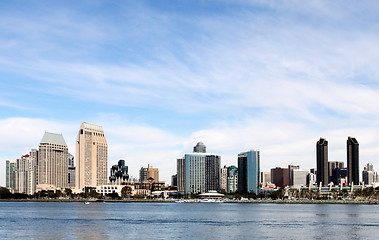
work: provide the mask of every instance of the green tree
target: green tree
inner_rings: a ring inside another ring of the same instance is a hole
[[[132,188],[129,186],[124,186],[121,191],[121,196],[123,199],[128,198],[132,197],[131,196]]]

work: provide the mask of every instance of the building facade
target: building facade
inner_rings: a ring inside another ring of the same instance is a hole
[[[125,165],[125,160],[119,160],[117,165],[113,165],[110,170],[110,174],[109,181],[111,185],[120,185],[124,182],[128,181],[129,179],[128,170],[128,166]]]
[[[206,153],[206,148],[203,143],[199,142],[194,148],[194,152],[192,153],[185,154],[184,158],[177,159],[177,167],[178,191],[187,194],[195,194],[204,193],[212,190],[219,191],[220,187],[221,176],[220,171],[221,157],[218,155]]]
[[[14,191],[15,187],[15,172],[17,167],[17,163],[16,161],[12,161],[6,160],[6,188],[11,189],[9,190]]]
[[[82,190],[86,187],[94,187],[102,185],[106,185],[108,182],[108,147],[106,138],[102,127],[84,122],[81,125],[81,126],[77,136],[76,147],[76,157],[77,161],[76,172],[76,187],[78,190]]]
[[[221,169],[221,174],[220,191],[223,192],[227,192],[227,188],[228,174],[228,168],[225,164]]]
[[[300,169],[292,169],[292,186],[300,187],[305,186],[307,185],[307,181],[308,171]]]
[[[159,170],[158,168],[154,168],[150,165],[149,164],[147,168],[141,167],[140,171],[139,172],[139,177],[140,175],[139,181],[142,182],[146,181],[151,178],[155,180],[155,181],[159,181]]]
[[[38,177],[37,180],[38,184],[44,184],[53,185],[57,188],[63,189],[68,187],[68,149],[65,141],[62,135],[53,133],[45,132],[45,133],[40,143],[38,152],[37,163],[37,172]]]
[[[344,168],[344,162],[338,161],[330,161],[328,162],[329,174],[329,182],[331,182],[336,183],[332,181],[334,180],[332,179],[336,179],[333,176],[334,170],[337,168],[342,169],[340,168]]]
[[[75,182],[76,176],[76,170],[74,162],[74,156],[72,154],[68,153],[68,187],[73,188],[75,188],[76,184]]]
[[[369,163],[367,163],[362,172],[362,181],[367,185],[372,185],[375,181],[376,183],[376,175],[377,175],[374,171],[373,165]]]
[[[316,180],[318,185],[327,185],[329,182],[328,160],[328,141],[324,138],[320,138],[316,145],[316,157],[317,169]]]
[[[251,193],[258,194],[260,179],[260,152],[256,150],[251,150],[249,151],[238,154],[238,192],[243,193]]]
[[[288,165],[289,179],[289,185],[291,186],[295,185],[294,183],[293,170],[298,169],[300,169],[300,165],[296,165],[290,164],[292,165]]]
[[[347,140],[347,156],[348,182],[350,184],[354,184],[358,185],[359,183],[359,144],[355,137],[351,137],[349,136]]]
[[[17,167],[15,173],[15,189],[14,189],[16,193],[22,193],[30,195],[34,194],[36,189],[36,162],[34,158],[33,159],[29,154],[23,156],[19,159],[17,159]]]
[[[237,167],[232,165],[228,167],[227,176],[227,193],[234,193],[238,191],[238,169]]]
[[[288,186],[289,186],[289,172],[288,168],[275,167],[277,168],[271,168],[271,182],[277,186],[278,187],[282,188]]]

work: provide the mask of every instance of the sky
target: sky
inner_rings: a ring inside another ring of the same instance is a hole
[[[254,148],[261,152],[261,171],[268,171],[272,168],[298,164],[304,169],[314,168],[316,164],[315,148],[317,140],[322,136],[329,141],[329,160],[346,161],[346,141],[348,136],[356,137],[360,145],[360,171],[367,162],[379,169],[379,1],[296,1],[192,0],[129,1],[125,0],[41,1],[0,1],[0,185],[5,185],[5,160],[15,160],[38,146],[45,131],[63,134],[71,153],[75,154],[76,136],[82,121],[103,126],[108,143],[109,167],[121,159],[125,160],[131,176],[138,177],[139,168],[149,165],[159,168],[161,180],[169,182],[171,175],[176,174],[176,159],[191,151],[198,141],[204,142],[209,152],[221,155],[221,165],[237,165],[237,154]]]

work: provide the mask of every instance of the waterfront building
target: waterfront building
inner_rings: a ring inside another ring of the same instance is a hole
[[[25,154],[27,155],[23,155],[20,159],[17,159],[17,165],[15,173],[15,187],[14,191],[17,193],[22,193],[31,195],[35,193],[36,187],[36,174],[35,176],[36,168],[36,162],[34,158],[32,158],[29,154]]]
[[[219,155],[208,153],[206,153],[206,148],[203,143],[199,142],[194,148],[194,152],[185,154],[184,158],[177,159],[178,181],[178,191],[183,192],[186,194],[194,194],[203,193],[211,190],[220,191],[220,166],[221,158]]]
[[[288,168],[275,167],[277,168],[271,168],[271,182],[277,186],[278,187],[282,188],[288,186],[289,186],[289,172]]]
[[[229,166],[227,170],[227,193],[233,193],[237,192],[238,188],[238,169],[237,167],[232,165],[233,166]]]
[[[7,188],[12,191],[14,191],[15,187],[15,172],[17,167],[17,163],[16,161],[12,161],[6,160],[6,188]]]
[[[107,172],[108,164],[108,147],[106,138],[102,127],[84,122],[83,122],[80,127],[77,137],[76,146],[76,156],[77,160],[76,175],[76,186],[77,190],[81,191],[86,187],[94,187],[102,185],[106,185],[108,182],[108,176]]]
[[[238,192],[243,193],[253,193],[258,194],[259,185],[260,181],[260,152],[256,150],[252,150],[238,154]]]
[[[186,176],[185,159],[184,157],[182,158],[178,158],[177,161],[177,182],[178,192],[184,193],[185,191],[185,182]]]
[[[113,165],[110,170],[110,174],[109,181],[111,185],[120,185],[124,182],[128,181],[129,179],[128,170],[128,166],[125,165],[125,160],[119,160],[117,165]]]
[[[37,180],[38,184],[42,184],[53,185],[57,188],[63,189],[68,187],[68,150],[67,145],[62,135],[48,132],[45,133],[39,145],[38,155],[37,160],[37,168],[38,176]]]
[[[325,138],[321,138],[319,139],[321,140],[317,141],[316,148],[317,168],[317,172],[316,176],[317,184],[322,185],[327,185],[329,181],[328,162],[328,142]]]
[[[290,164],[292,165],[288,165],[289,181],[289,185],[292,186],[294,185],[293,172],[294,169],[300,169],[300,165],[296,165]]]
[[[221,168],[221,179],[220,190],[221,192],[225,192],[227,191],[227,187],[228,173],[228,168],[225,164],[224,167]]]
[[[331,179],[334,179],[333,176],[334,169],[339,168],[344,168],[344,162],[338,161],[330,161],[328,162],[329,174],[329,182],[330,182],[334,181]]]
[[[75,182],[76,174],[76,169],[74,163],[74,156],[72,154],[68,153],[68,187],[73,188],[75,188],[76,184]]]
[[[177,178],[177,174],[173,175],[171,177],[171,186],[176,187],[177,187],[177,181],[178,183]]]
[[[365,185],[372,185],[375,181],[376,183],[376,173],[374,171],[373,165],[369,163],[367,163],[362,172],[362,181],[363,181]]]
[[[269,187],[267,186],[271,185],[271,172],[261,172],[261,179],[260,177],[261,182],[260,183],[262,187]]]
[[[348,182],[350,184],[354,184],[358,185],[359,183],[359,144],[355,137],[351,137],[349,136],[347,140],[347,156]]]
[[[142,182],[146,181],[151,178],[155,180],[155,181],[159,181],[159,172],[158,168],[154,168],[150,165],[149,164],[147,168],[141,167],[140,171],[139,172],[140,180],[138,181]]]
[[[334,169],[333,170],[333,176],[332,181],[334,184],[335,185],[345,185],[347,183],[347,179],[348,169],[346,168],[336,168]]]
[[[311,172],[310,171],[307,175],[307,180],[306,185],[309,186],[314,186],[316,183],[316,174]]]
[[[292,179],[292,186],[296,186],[297,187],[302,186],[306,186],[307,184],[307,179],[308,171],[300,169],[292,169],[292,175],[291,173]]]

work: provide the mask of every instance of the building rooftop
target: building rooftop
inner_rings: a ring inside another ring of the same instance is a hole
[[[65,146],[67,146],[67,145],[62,135],[62,134],[51,133],[46,131],[41,141],[39,142],[42,144],[44,143],[53,144]]]
[[[92,124],[85,122],[83,122],[82,125],[85,129],[96,131],[103,132],[103,130],[102,126],[100,126]]]

